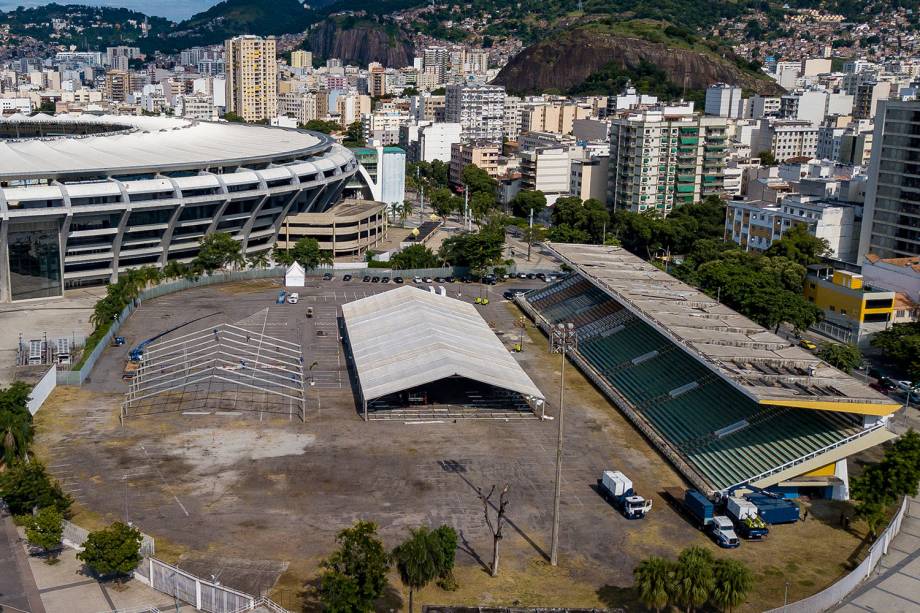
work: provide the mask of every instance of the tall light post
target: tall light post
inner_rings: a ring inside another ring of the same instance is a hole
[[[556,566],[558,561],[558,543],[562,469],[564,409],[565,373],[566,353],[570,350],[577,348],[577,334],[573,323],[560,323],[552,330],[551,345],[551,351],[561,354],[560,400],[559,405],[555,480],[554,503],[552,535],[550,558],[551,565]]]

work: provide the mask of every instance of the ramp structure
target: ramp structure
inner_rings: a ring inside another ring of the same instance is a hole
[[[264,334],[264,324],[260,333],[246,328],[242,321],[238,324],[221,324],[177,337],[158,341],[147,347],[123,403],[121,418],[166,413],[254,412],[293,416],[305,418],[305,384],[303,372],[303,355],[299,344]]]

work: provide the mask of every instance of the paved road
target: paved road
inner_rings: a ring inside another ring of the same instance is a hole
[[[30,569],[28,560],[11,518],[4,508],[0,512],[0,571],[0,612],[12,612],[45,613],[39,593]]]
[[[920,498],[914,498],[910,502],[898,536],[891,543],[887,554],[880,562],[873,577],[855,590],[848,597],[835,611],[846,613],[859,613],[867,611],[892,613],[920,611]]]

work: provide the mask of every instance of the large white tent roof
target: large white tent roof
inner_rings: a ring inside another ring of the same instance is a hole
[[[471,304],[409,286],[405,286],[343,305],[343,315],[363,397],[366,401],[440,380],[456,375],[542,400],[544,396]]]

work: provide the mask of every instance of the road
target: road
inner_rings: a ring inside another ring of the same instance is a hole
[[[25,552],[20,541],[11,517],[5,508],[0,510],[0,578],[0,612],[14,612],[45,613]]]

